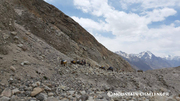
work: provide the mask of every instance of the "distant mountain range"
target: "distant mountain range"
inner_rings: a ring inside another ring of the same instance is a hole
[[[175,56],[169,55],[167,56],[162,58],[167,61],[169,62],[167,63],[170,63],[172,67],[175,67],[180,66],[180,56]]]
[[[180,56],[173,56],[169,55],[165,57],[158,57],[154,55],[154,54],[149,51],[145,51],[138,54],[128,54],[124,52],[120,51],[119,51],[115,52],[115,53],[121,56],[130,63],[133,68],[138,69],[145,70],[143,71],[154,69],[166,68],[171,67],[175,67],[180,66]]]

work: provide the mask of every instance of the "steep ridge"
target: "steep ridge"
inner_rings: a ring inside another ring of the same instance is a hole
[[[89,61],[92,60],[100,64],[101,65],[105,65],[113,66],[116,70],[123,69],[126,71],[133,71],[133,70],[129,64],[123,59],[112,52],[110,51],[102,45],[90,34],[88,32],[72,19],[59,10],[53,6],[48,4],[42,0],[14,0],[13,6],[14,6],[16,12],[21,12],[17,18],[16,16],[16,23],[17,23],[24,26],[24,27],[35,35],[41,38],[47,42],[49,44],[61,52],[69,56],[69,57],[76,58],[76,57],[88,59]]]

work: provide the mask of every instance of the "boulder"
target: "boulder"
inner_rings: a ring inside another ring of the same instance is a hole
[[[55,94],[51,92],[50,93],[49,91],[48,96],[53,96]]]
[[[21,93],[18,88],[16,88],[12,90],[12,95]]]
[[[11,35],[16,36],[17,34],[17,32],[11,32]]]
[[[20,101],[20,98],[14,95],[12,96],[10,101]]]
[[[11,66],[10,68],[14,73],[16,70],[17,69],[13,66]]]
[[[82,101],[87,101],[89,97],[89,96],[85,94],[86,95],[82,95],[79,99]]]
[[[11,90],[8,88],[4,89],[4,90],[1,94],[1,96],[10,97],[11,95]]]
[[[46,101],[58,101],[58,99],[54,97],[50,97],[45,100]]]
[[[41,93],[37,95],[36,98],[37,100],[44,101],[47,99],[47,94],[43,93]]]
[[[2,96],[4,97],[0,98],[0,101],[9,101],[11,99],[8,97]]]
[[[36,87],[36,89],[35,87],[31,93],[32,98],[33,97],[42,92],[44,89],[40,88],[41,87]]]
[[[30,65],[30,62],[29,61],[25,61],[21,63],[22,66],[26,65]]]

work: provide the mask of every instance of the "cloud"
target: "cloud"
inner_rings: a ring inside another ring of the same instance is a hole
[[[74,0],[74,4],[77,9],[79,9],[86,13],[90,14],[100,19],[103,18],[102,20],[96,21],[90,18],[85,18],[73,16],[72,18],[76,21],[95,36],[97,40],[107,47],[109,49],[113,51],[116,51],[121,50],[130,53],[138,53],[142,51],[149,50],[158,55],[173,54],[171,55],[179,53],[180,48],[175,48],[180,46],[180,42],[178,38],[179,37],[180,37],[179,33],[180,31],[180,27],[176,25],[180,25],[180,21],[178,20],[177,20],[173,22],[169,25],[162,25],[157,28],[148,28],[148,25],[153,23],[154,22],[160,22],[165,21],[167,17],[173,16],[178,13],[177,12],[176,10],[171,7],[174,6],[178,6],[179,3],[180,5],[180,1],[176,0],[172,1],[168,0],[121,0],[120,4],[123,4],[123,9],[129,9],[129,5],[137,4],[139,3],[141,10],[139,10],[141,13],[126,12],[121,10],[118,10],[108,4],[108,0],[83,0],[83,4],[81,0]],[[103,31],[111,32],[111,33],[116,36],[114,38],[110,38],[103,35]]]
[[[164,8],[162,9],[155,9],[151,12],[145,12],[147,13],[146,16],[150,21],[154,22],[161,21],[165,20],[165,18],[170,16],[173,15],[174,15],[178,12],[171,8]]]
[[[94,15],[99,16],[103,15],[103,13],[108,12],[110,12],[106,10],[110,10],[114,8],[110,6],[109,6],[107,2],[109,1],[107,0],[82,0],[84,1],[80,0],[74,0],[74,4],[77,8],[78,9],[79,9],[86,13],[90,13]]]
[[[140,4],[141,5],[137,5],[140,6],[141,8],[142,9],[150,9],[159,8],[170,7],[179,6],[180,5],[180,1],[178,0],[120,0],[121,7],[122,6],[126,5],[126,9],[131,5],[136,4]]]
[[[78,7],[77,8],[82,10],[82,11],[86,13],[90,11],[91,11],[91,6],[89,5],[91,5],[89,0],[82,0],[84,1],[80,0],[74,0],[74,5]]]
[[[80,18],[74,17],[76,21],[86,28],[89,28],[92,24],[100,27],[98,28],[103,30],[106,29],[106,31],[111,31],[113,35],[117,35],[130,34],[134,35],[135,34],[143,33],[148,29],[147,25],[153,22],[163,21],[166,17],[176,14],[176,12],[175,10],[170,8],[156,9],[150,12],[145,12],[145,13],[144,17],[134,13],[128,13],[121,11],[116,10],[108,5],[108,1],[106,0],[100,0],[101,2],[96,1],[98,0],[85,0],[85,2],[89,2],[83,4],[78,0],[74,0],[75,6],[77,6],[77,8],[82,10],[83,12],[85,8],[88,14],[88,12],[91,14],[97,16],[101,16],[105,19],[104,23],[102,20],[101,23],[93,21],[87,18]],[[102,23],[104,27],[102,28]],[[98,29],[96,28],[95,28],[96,30]]]
[[[141,29],[141,33],[144,29],[147,29],[146,23],[147,25],[146,18],[133,13],[128,14],[124,12],[120,11],[111,11],[113,12],[109,12],[104,15],[106,23],[107,23],[107,29],[113,33],[114,35],[133,34],[131,35],[136,34],[138,34]]]
[[[100,35],[97,35],[95,36],[97,40],[104,44],[109,49],[114,51],[118,51],[120,50],[124,51],[128,53],[138,53],[142,51],[150,50],[151,51],[157,55],[160,56],[170,54],[175,55],[179,55],[176,53],[179,53],[180,47],[177,46],[180,46],[180,42],[179,37],[180,37],[179,30],[180,32],[180,27],[174,28],[170,26],[163,26],[162,28],[158,29],[150,29],[146,31],[146,35],[143,35],[143,37],[139,36],[127,36],[115,37],[114,39],[105,37]],[[164,53],[165,52],[167,53]]]
[[[74,16],[70,17],[72,18],[76,21],[78,22],[84,27],[89,30],[94,30],[101,31],[105,31],[106,30],[105,27],[105,23],[101,21],[97,22],[92,20],[93,19],[83,18],[79,18]]]
[[[174,20],[176,21],[174,22],[179,24],[180,22],[180,20]]]

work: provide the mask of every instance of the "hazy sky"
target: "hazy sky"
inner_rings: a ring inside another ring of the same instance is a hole
[[[153,53],[158,56],[171,55],[176,55],[180,56],[180,0],[44,0],[47,2],[55,6],[59,9],[66,14],[71,17],[81,25],[96,38],[96,39],[110,50],[113,51],[117,51],[121,50],[127,53],[138,53],[149,50]]]

